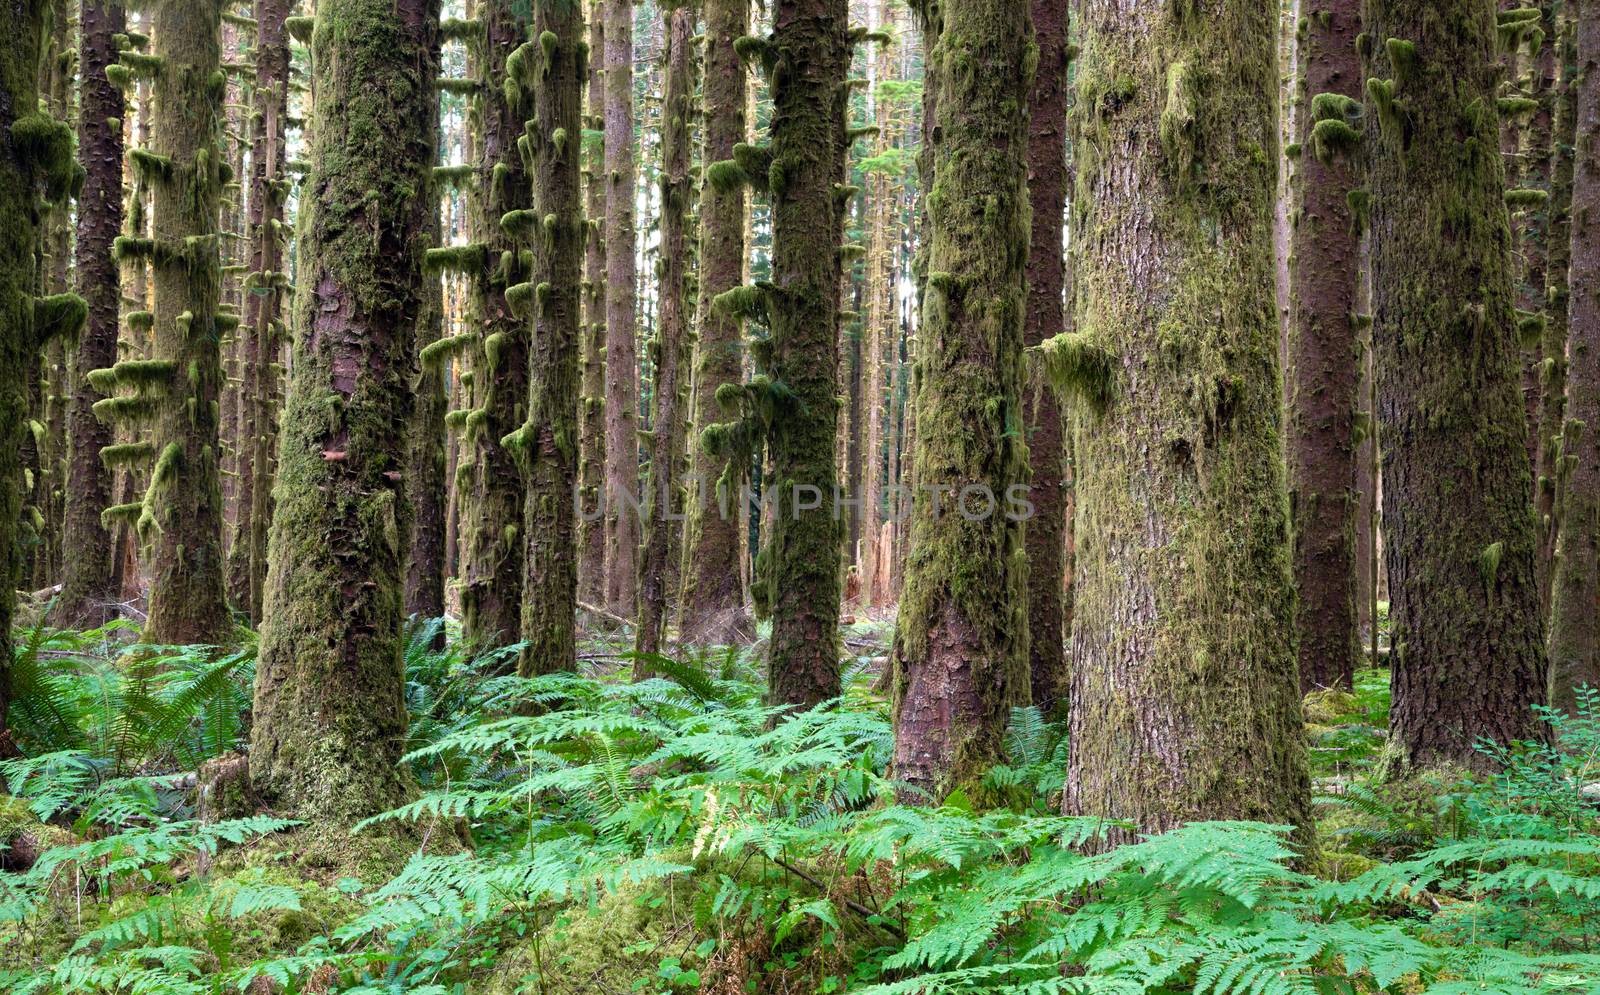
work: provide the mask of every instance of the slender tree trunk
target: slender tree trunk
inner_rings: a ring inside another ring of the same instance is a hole
[[[1388,41],[1371,47],[1367,103],[1377,384],[1383,448],[1384,539],[1391,599],[1393,682],[1390,737],[1402,762],[1484,764],[1477,742],[1525,740],[1537,732],[1531,706],[1545,697],[1543,639],[1534,561],[1536,537],[1509,256],[1511,233],[1504,204],[1503,162],[1497,150],[1495,15],[1493,0],[1448,0],[1424,8],[1405,0],[1367,0],[1367,36]]]
[[[656,415],[653,423],[649,485],[650,502],[640,575],[640,612],[635,648],[642,655],[635,660],[635,679],[646,677],[652,672],[643,654],[657,654],[661,651],[674,546],[671,542],[674,516],[679,512],[678,492],[684,427],[682,400],[685,393],[690,319],[686,259],[686,217],[691,197],[689,116],[693,97],[692,42],[696,18],[688,6],[673,8],[666,55],[667,69],[662,111],[661,248],[660,324],[654,350],[656,362],[654,393]]]
[[[11,698],[12,622],[16,584],[21,566],[17,529],[22,507],[22,475],[19,457],[26,429],[26,383],[37,376],[39,349],[51,334],[74,331],[85,319],[85,306],[79,297],[35,298],[38,237],[45,202],[64,200],[73,184],[72,131],[38,110],[38,75],[46,6],[38,0],[0,4],[0,37],[7,39],[0,51],[0,756],[14,756],[15,747],[6,731],[6,717]]]
[[[534,32],[543,46],[542,72],[535,86],[535,128],[528,137],[534,152],[535,215],[541,219],[543,237],[536,241],[534,278],[537,282],[529,417],[514,445],[528,475],[526,512],[525,599],[521,633],[526,646],[519,664],[524,677],[576,668],[575,625],[577,574],[573,496],[578,477],[577,424],[579,389],[578,355],[584,232],[580,170],[583,85],[588,73],[582,6],[572,0],[536,0]]]
[[[405,615],[426,619],[443,618],[445,610],[446,431],[444,421],[448,408],[442,366],[417,363],[412,378],[416,406],[407,433],[406,491],[412,514],[404,589]],[[419,350],[443,338],[443,288],[440,274],[425,275],[416,333]],[[429,209],[425,238],[431,245],[440,242],[439,197],[436,185],[430,186]],[[438,643],[442,648],[444,632],[440,631]]]
[[[255,690],[250,779],[258,792],[278,809],[337,827],[393,806],[409,792],[397,765],[406,737],[402,655],[404,542],[408,527],[404,479],[416,323],[423,306],[422,264],[431,203],[429,170],[435,157],[439,45],[438,0],[321,0],[312,39],[316,91],[300,242],[304,263],[295,310],[295,344],[284,418],[280,497],[272,525],[269,581]]]
[[[518,139],[523,136],[534,73],[535,46],[528,41],[528,14],[510,0],[490,0],[479,5],[487,40],[482,67],[484,85],[477,98],[481,121],[476,215],[472,227],[474,252],[468,265],[477,293],[475,318],[481,340],[473,341],[474,390],[480,405],[465,418],[466,442],[474,447],[475,482],[468,520],[462,589],[463,640],[476,651],[491,650],[517,640],[523,599],[523,553],[527,538],[521,534],[526,491],[514,454],[501,441],[521,426],[526,415],[530,315],[506,291],[529,280],[529,262],[520,249],[530,240],[532,193]]]
[[[589,28],[589,64],[586,133],[598,133],[602,141],[585,141],[585,184],[587,231],[584,276],[584,311],[582,333],[580,420],[580,479],[582,515],[578,523],[579,575],[579,600],[594,607],[605,604],[605,567],[606,527],[601,508],[605,468],[605,440],[606,248],[603,235],[607,187],[603,141],[604,117],[604,27],[600,0],[591,0]]]
[[[1559,39],[1555,42],[1557,72],[1550,149],[1550,197],[1547,238],[1548,264],[1545,270],[1541,422],[1540,487],[1548,489],[1549,507],[1541,507],[1541,558],[1548,570],[1546,589],[1552,610],[1555,564],[1564,495],[1567,485],[1564,447],[1569,353],[1569,272],[1572,256],[1572,192],[1575,168],[1576,62],[1573,5],[1563,5],[1555,27]]]
[[[1294,537],[1294,575],[1298,590],[1297,628],[1301,690],[1352,686],[1356,655],[1354,522],[1357,509],[1355,415],[1360,408],[1356,292],[1359,270],[1358,226],[1364,222],[1352,210],[1350,194],[1359,184],[1354,158],[1359,140],[1361,68],[1354,41],[1360,30],[1360,0],[1328,0],[1308,22],[1302,37],[1305,92],[1310,95],[1309,113],[1300,115],[1298,168],[1295,179],[1290,284],[1289,363],[1289,474]]]
[[[86,170],[77,210],[77,279],[79,292],[88,306],[88,321],[77,343],[75,362],[80,373],[113,366],[117,358],[121,284],[110,249],[122,226],[122,178],[124,97],[121,90],[106,77],[106,68],[118,62],[116,35],[125,32],[125,12],[120,3],[85,0],[80,7],[81,33],[82,106],[79,122],[79,157]],[[68,413],[70,442],[64,542],[71,554],[65,558],[62,589],[53,606],[52,623],[64,627],[83,628],[100,626],[115,616],[119,592],[114,583],[112,535],[100,514],[112,504],[113,473],[100,459],[100,450],[116,442],[113,428],[93,415],[92,406],[100,397],[80,374]]]
[[[219,445],[219,400],[223,387],[219,342],[239,318],[219,314],[220,268],[218,213],[223,182],[222,103],[225,87],[220,62],[220,6],[213,0],[159,0],[152,15],[153,56],[160,64],[152,80],[153,122],[150,148],[133,153],[142,178],[151,191],[152,241],[125,248],[150,257],[154,288],[154,370],[146,375],[117,365],[116,383],[136,388],[135,402],[160,381],[163,398],[156,406],[151,454],[156,458],[138,520],[141,536],[150,546],[149,616],[142,639],[157,644],[220,644],[231,640],[233,630],[224,592]]]
[[[1066,171],[1066,128],[1069,51],[1069,27],[1066,7],[1051,0],[1033,0],[1032,9],[1039,54],[1038,68],[1029,99],[1028,187],[1032,205],[1032,232],[1027,267],[1028,296],[1024,342],[1035,347],[1065,331],[1065,263],[1063,243]],[[1063,709],[1069,679],[1065,667],[1063,616],[1064,534],[1067,501],[1062,416],[1054,391],[1035,389],[1023,393],[1022,416],[1027,435],[1031,480],[1029,499],[1034,509],[1025,529],[1028,572],[1029,663],[1032,702],[1048,715]]]
[[[633,0],[604,0],[606,89],[605,97],[606,245],[606,323],[605,420],[606,466],[604,498],[607,518],[606,605],[612,612],[632,617],[636,601],[639,520],[632,502],[639,498],[638,483],[639,442],[637,437],[638,381],[635,339],[635,174],[633,108]]]
[[[844,0],[779,0],[766,53],[773,61],[772,167],[767,176],[773,223],[772,286],[764,291],[772,333],[773,378],[791,393],[772,425],[771,442],[777,509],[767,557],[772,626],[769,654],[770,693],[774,702],[808,708],[839,694],[840,526],[834,503],[837,483],[833,455],[838,413],[839,248],[844,205],[836,191],[847,146],[845,119],[850,54],[848,12]]]
[[[1300,717],[1281,424],[1280,329],[1275,296],[1273,210],[1277,165],[1275,9],[1251,0],[1176,5],[1157,0],[1084,0],[1074,135],[1078,164],[1074,256],[1078,331],[1059,341],[1050,364],[1088,407],[1076,421],[1074,446],[1080,531],[1071,668],[1071,752],[1064,802],[1067,813],[1131,819],[1141,830],[1158,831],[1196,819],[1256,819],[1310,829],[1310,796]]]
[[[1549,652],[1551,705],[1570,711],[1576,704],[1575,688],[1586,685],[1600,689],[1600,620],[1595,609],[1600,596],[1600,165],[1591,154],[1584,154],[1576,163],[1571,190],[1572,243],[1570,281],[1571,365],[1567,385],[1564,486],[1559,554],[1556,558]],[[1576,107],[1576,150],[1592,150],[1600,140],[1600,0],[1576,0],[1575,35],[1577,72],[1573,83]]]
[[[745,480],[736,467],[728,469],[695,440],[691,440],[694,467],[691,515],[687,536],[680,623],[682,639],[689,644],[729,644],[748,638],[740,573],[741,531],[737,505]],[[737,317],[711,305],[712,299],[742,283],[745,248],[746,191],[742,182],[720,185],[709,174],[701,186],[698,330],[696,349],[695,423],[700,430],[720,420],[722,412],[716,393],[725,384],[739,383],[743,370],[742,326]],[[735,146],[746,139],[746,71],[734,49],[734,42],[749,31],[749,0],[707,0],[703,128],[705,166],[732,160]]]
[[[1033,85],[1027,57],[1033,31],[1029,7],[1007,0],[945,0],[919,8],[932,56],[964,70],[939,76],[938,116],[930,137],[938,195],[928,206],[931,237],[924,311],[929,348],[924,354],[923,398],[915,452],[918,486],[911,550],[894,645],[895,776],[939,799],[955,787],[975,787],[984,771],[1000,759],[1010,708],[1028,701],[1028,575],[1023,512],[1013,506],[1014,490],[1028,479],[1028,447],[1017,427],[1023,416],[1020,385],[1027,298],[1024,269],[1029,259],[1028,105],[1017,98]],[[1052,74],[1065,60],[1064,49],[1050,54]]]

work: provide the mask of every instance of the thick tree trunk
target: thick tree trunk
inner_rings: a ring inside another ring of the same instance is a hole
[[[578,592],[579,601],[596,607],[605,603],[605,568],[606,530],[604,516],[599,511],[605,475],[606,249],[603,234],[607,188],[603,141],[586,141],[583,175],[585,187],[587,226],[585,251],[581,373],[579,482],[582,514],[578,524]],[[604,135],[604,27],[600,0],[592,0],[590,7],[586,133]]]
[[[685,422],[682,403],[686,385],[689,320],[685,226],[691,197],[689,120],[693,95],[692,52],[695,18],[688,6],[673,9],[666,55],[666,80],[663,98],[661,136],[662,158],[660,232],[660,322],[653,352],[655,360],[653,432],[650,441],[649,511],[640,572],[640,613],[635,648],[640,655],[635,661],[635,679],[649,676],[652,670],[644,655],[661,652],[673,555],[673,517],[681,511],[678,497]]]
[[[526,645],[518,669],[526,677],[576,668],[575,624],[577,576],[573,495],[578,476],[577,425],[579,378],[578,355],[584,232],[580,170],[581,145],[573,136],[581,135],[582,89],[588,73],[582,6],[570,0],[536,0],[534,32],[543,46],[542,72],[535,86],[535,127],[528,136],[534,152],[535,212],[542,224],[542,237],[536,241],[534,278],[537,282],[529,416],[515,445],[528,473],[524,597],[521,634]]]
[[[635,335],[635,179],[633,89],[633,0],[604,0],[606,89],[605,97],[606,249],[606,319],[605,422],[606,466],[604,495],[607,521],[606,605],[612,612],[632,618],[636,605],[637,559],[640,531],[637,511],[639,444],[637,436],[638,380]]]
[[[304,262],[295,310],[295,343],[284,419],[279,498],[272,526],[269,581],[254,700],[250,781],[270,805],[336,827],[393,806],[407,795],[407,786],[397,766],[407,732],[402,659],[404,540],[408,527],[404,479],[416,322],[423,305],[422,266],[430,204],[428,171],[434,158],[438,51],[438,0],[324,0],[318,5],[312,43],[316,91],[300,238]]]
[[[1277,165],[1275,7],[1250,0],[1217,0],[1177,5],[1155,0],[1085,0],[1074,131],[1078,163],[1073,266],[1078,327],[1056,359],[1086,405],[1103,405],[1077,418],[1074,448],[1080,530],[1071,669],[1071,755],[1063,805],[1068,813],[1131,819],[1141,830],[1160,831],[1191,820],[1245,818],[1310,828],[1310,798],[1299,706],[1280,406],[1279,329],[1275,297],[1273,207]]]
[[[1383,450],[1384,535],[1394,640],[1391,739],[1401,760],[1417,764],[1452,762],[1481,766],[1487,761],[1474,745],[1485,737],[1504,743],[1536,734],[1532,705],[1544,698],[1543,639],[1534,561],[1536,537],[1509,256],[1511,233],[1504,203],[1503,164],[1497,149],[1495,14],[1493,0],[1448,0],[1425,8],[1405,0],[1368,0],[1365,21],[1368,38],[1389,40],[1371,48],[1367,102],[1377,383]]]
[[[1028,188],[1032,204],[1032,230],[1027,267],[1028,293],[1024,344],[1035,347],[1065,331],[1065,262],[1063,242],[1066,172],[1066,127],[1069,50],[1068,13],[1064,6],[1051,0],[1032,0],[1033,20],[1039,52],[1038,69],[1029,98]],[[1064,453],[1062,415],[1054,391],[1033,388],[1022,395],[1022,416],[1027,435],[1031,480],[1029,499],[1035,508],[1025,527],[1028,572],[1029,666],[1032,702],[1047,715],[1063,714],[1069,677],[1066,671],[1063,621],[1067,467]]]
[[[1561,511],[1560,552],[1556,559],[1549,652],[1549,695],[1551,706],[1571,710],[1576,704],[1575,688],[1586,685],[1600,689],[1600,620],[1595,609],[1600,596],[1600,161],[1586,154],[1576,163],[1571,190],[1572,225],[1570,327],[1572,341],[1564,461],[1567,465]],[[1576,149],[1593,149],[1600,138],[1600,0],[1579,0],[1576,5],[1576,76],[1573,83],[1576,105]]]
[[[744,480],[691,438],[693,477],[680,610],[681,639],[690,644],[729,644],[748,638],[740,571],[741,536],[737,506]],[[722,411],[716,395],[722,385],[740,382],[743,372],[742,326],[737,317],[711,305],[712,299],[742,283],[745,246],[746,193],[743,184],[728,184],[724,189],[708,178],[701,184],[698,333],[696,344],[695,426],[700,430],[721,420]],[[735,145],[746,140],[746,70],[734,50],[734,42],[749,31],[749,0],[707,0],[705,6],[704,165],[732,160]]]
[[[77,290],[88,306],[88,321],[77,343],[75,362],[79,372],[111,367],[117,359],[121,283],[110,249],[122,226],[123,94],[105,75],[106,67],[118,63],[117,35],[125,31],[125,12],[120,3],[85,0],[81,6],[80,62],[82,74],[79,157],[87,172],[77,208]],[[64,543],[71,554],[65,558],[62,589],[52,608],[53,625],[80,628],[100,626],[115,616],[119,593],[114,582],[112,532],[102,520],[102,510],[112,505],[113,472],[100,460],[100,450],[116,441],[113,427],[94,416],[91,405],[101,397],[81,376],[71,399],[69,418],[70,451],[66,490]]]
[[[1353,149],[1360,115],[1361,65],[1354,41],[1360,29],[1360,0],[1328,0],[1308,22],[1300,42],[1310,106],[1298,125],[1300,150],[1295,181],[1290,275],[1289,370],[1289,474],[1294,536],[1294,575],[1298,589],[1297,628],[1301,690],[1352,686],[1356,655],[1354,522],[1357,509],[1355,415],[1360,406],[1356,293],[1359,270],[1358,226],[1363,222],[1352,210],[1349,193],[1359,185]]]
[[[772,285],[766,292],[773,347],[773,378],[791,393],[772,425],[771,446],[778,509],[767,555],[772,618],[769,660],[770,691],[773,702],[807,708],[839,694],[840,522],[834,506],[837,482],[833,454],[838,417],[839,247],[844,204],[836,190],[846,149],[846,80],[851,54],[846,0],[778,0],[768,52],[773,60],[772,168],[768,176],[773,222]]]
[[[150,154],[140,169],[151,190],[153,245],[149,246],[154,288],[154,359],[163,366],[166,396],[154,420],[154,469],[138,523],[150,550],[149,616],[142,639],[157,644],[220,644],[232,639],[233,628],[225,598],[222,547],[223,511],[220,483],[219,398],[224,387],[219,346],[224,329],[240,319],[219,315],[220,269],[218,214],[223,181],[222,108],[225,81],[220,66],[220,6],[213,0],[159,0],[152,19],[153,55],[162,62],[152,82],[153,120]]]
[[[1020,386],[1027,299],[1024,276],[1029,257],[1028,109],[1018,96],[1030,90],[1031,11],[1012,0],[946,0],[921,6],[922,25],[934,57],[964,69],[939,78],[938,116],[930,136],[938,194],[928,206],[931,237],[924,308],[927,347],[915,455],[918,486],[907,575],[892,654],[896,738],[894,776],[939,798],[958,786],[975,787],[985,770],[1001,758],[1010,708],[1028,701],[1028,562],[1024,546],[1025,512],[1012,502],[1028,476],[1028,446],[1018,429],[1023,415]],[[1051,55],[1051,73],[1066,60],[1060,48]]]

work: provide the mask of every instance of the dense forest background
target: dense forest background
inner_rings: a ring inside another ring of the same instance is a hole
[[[1600,993],[1600,435],[1600,0],[359,0],[5,0],[0,12],[0,990],[24,993],[1007,993]]]

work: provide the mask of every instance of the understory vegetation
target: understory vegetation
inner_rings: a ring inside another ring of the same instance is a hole
[[[23,756],[0,765],[14,795],[0,802],[0,990],[15,992],[554,993],[1119,993],[1596,992],[1600,979],[1600,695],[1585,690],[1575,715],[1549,714],[1551,743],[1482,744],[1504,770],[1488,779],[1441,771],[1385,780],[1386,671],[1362,671],[1352,692],[1318,691],[1305,701],[1318,799],[1318,836],[1309,846],[1287,827],[1237,822],[1199,823],[1107,851],[1096,844],[1107,824],[1057,815],[1066,767],[1065,732],[1028,707],[1012,714],[1005,762],[937,807],[885,774],[894,735],[867,656],[848,672],[844,698],[796,715],[763,704],[758,648],[648,662],[657,677],[635,683],[615,648],[591,643],[582,672],[529,678],[501,675],[508,651],[466,660],[454,637],[435,651],[441,622],[411,623],[406,654],[411,802],[340,834],[258,812],[231,819],[203,799],[209,770],[247,739],[253,644],[221,657],[203,648],[130,648],[126,623],[85,633],[33,629],[17,642],[12,730]]]

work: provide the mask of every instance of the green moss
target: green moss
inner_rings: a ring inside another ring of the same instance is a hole
[[[1086,404],[1092,412],[1103,412],[1114,395],[1116,364],[1113,356],[1097,345],[1086,332],[1067,332],[1052,338],[1030,352],[1055,389]]]
[[[153,458],[155,454],[153,445],[146,441],[111,445],[101,449],[99,455],[102,462],[108,469],[126,467],[142,463]]]
[[[1550,194],[1548,190],[1532,188],[1506,189],[1504,196],[1504,200],[1508,208],[1514,210],[1535,208],[1544,206],[1549,200]]]

